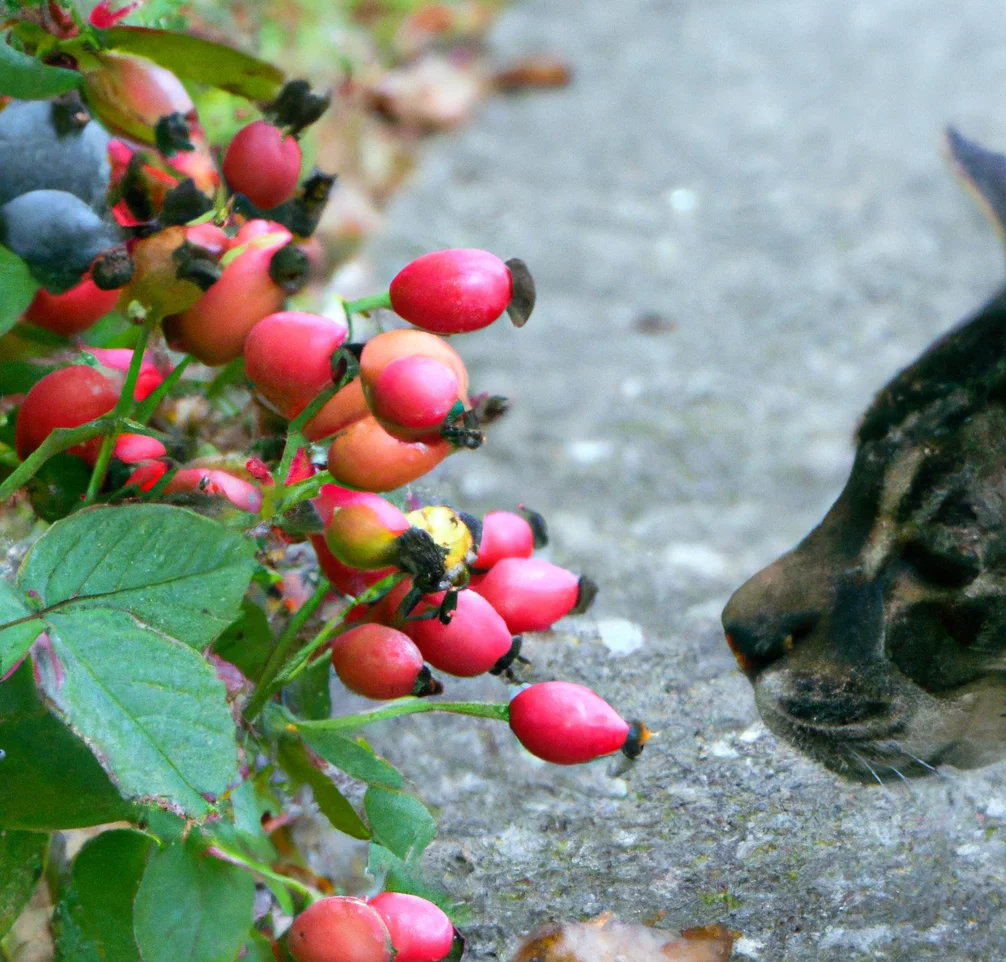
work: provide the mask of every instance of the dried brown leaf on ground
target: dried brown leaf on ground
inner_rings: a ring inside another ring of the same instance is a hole
[[[552,923],[533,933],[523,942],[513,957],[513,962],[620,962],[625,959],[634,962],[727,962],[731,954],[733,942],[740,935],[719,924],[683,930],[679,938],[667,931],[636,923],[621,922],[606,914],[584,923]]]

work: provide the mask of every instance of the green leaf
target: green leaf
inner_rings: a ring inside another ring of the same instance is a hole
[[[0,364],[0,395],[27,393],[31,387],[49,373],[56,369],[53,365],[36,364],[25,361],[6,361]],[[5,249],[0,248],[0,260]],[[0,266],[0,274],[2,274],[2,266]]]
[[[275,962],[275,956],[272,950],[272,945],[270,941],[260,934],[253,931],[250,938],[245,944],[246,953],[243,958],[243,962]]]
[[[133,931],[133,902],[146,867],[148,854],[154,843],[150,836],[133,830],[125,829],[104,832],[87,842],[75,858],[72,869],[71,882],[76,898],[72,910],[75,922],[82,936],[93,944],[102,962],[141,962]]]
[[[31,275],[25,262],[6,247],[0,246],[0,335],[7,333],[14,325],[33,299],[40,285]],[[0,54],[0,88],[2,88],[3,66]],[[0,38],[0,51],[7,47]]]
[[[284,82],[284,75],[277,67],[230,47],[190,35],[141,27],[120,26],[104,31],[102,36],[106,47],[120,52],[141,55],[171,70],[179,77],[231,92],[252,101],[268,101],[274,99]]]
[[[0,94],[26,100],[47,99],[61,95],[82,85],[82,77],[79,72],[46,65],[34,57],[17,50],[8,43],[6,36],[0,36]]]
[[[21,590],[36,592],[46,609],[37,616],[45,619],[52,608],[65,615],[96,608],[129,612],[145,625],[191,647],[202,648],[234,620],[254,567],[254,545],[237,533],[191,511],[167,505],[128,505],[87,509],[53,525],[30,550],[16,579]]]
[[[13,925],[30,898],[43,870],[48,837],[43,833],[11,830],[0,830],[0,940],[4,937]]]
[[[212,647],[215,653],[238,668],[244,676],[256,683],[274,646],[274,637],[265,612],[253,602],[247,599],[242,602],[240,614],[217,638]]]
[[[0,687],[0,749],[4,753],[0,763],[0,827],[49,831],[89,826],[132,817],[132,809],[123,801],[94,756],[83,743],[47,711],[36,690],[31,661],[27,659]]]
[[[0,675],[6,674],[27,653],[31,645],[41,632],[43,626],[36,620],[26,620],[0,631]],[[6,581],[0,580],[0,623],[8,623],[23,619],[29,618],[30,612],[19,593]]]
[[[285,685],[283,691],[284,704],[297,716],[308,719],[321,719],[331,717],[332,711],[330,684],[331,665],[329,658],[321,658],[313,665]]]
[[[330,730],[305,728],[298,729],[306,744],[321,757],[350,776],[378,787],[397,789],[402,786],[402,777],[396,768],[375,753],[371,747],[361,740],[358,741]]]
[[[58,663],[41,658],[39,666],[49,700],[65,721],[94,751],[127,798],[148,798],[197,818],[210,812],[203,795],[219,796],[236,777],[237,757],[233,724],[223,686],[207,662],[192,647],[207,644],[234,616],[253,569],[252,544],[212,521],[180,508],[152,504],[85,510],[53,525],[32,548],[18,573],[18,588],[33,592],[44,607],[23,623],[0,625],[0,636],[23,646],[25,624],[47,629]]]
[[[415,895],[427,899],[440,907],[451,919],[457,925],[465,924],[468,913],[466,907],[456,902],[442,889],[426,881],[421,872],[417,867],[407,865],[396,855],[379,844],[370,842],[367,872],[375,878],[378,888],[388,891]]]
[[[280,739],[278,754],[280,765],[295,782],[307,784],[311,787],[316,802],[323,813],[335,828],[357,839],[367,839],[371,837],[371,833],[351,805],[327,775],[316,767],[301,739],[290,736],[285,736]]]
[[[436,824],[431,814],[419,800],[404,792],[388,790],[372,786],[367,790],[364,800],[364,807],[376,841],[407,863],[415,861],[436,835]]]
[[[170,845],[157,853],[150,862],[139,886],[134,905],[134,932],[144,962],[233,962],[247,937],[252,921],[254,882],[251,876],[239,868],[198,851],[193,843]]]
[[[96,608],[80,612],[55,611],[47,616],[49,635],[62,668],[62,680],[52,670],[43,671],[43,683],[52,704],[98,755],[126,798],[158,800],[196,818],[211,811],[203,795],[219,797],[237,777],[237,754],[233,719],[227,705],[225,688],[205,659],[192,649],[149,628],[124,611]]]

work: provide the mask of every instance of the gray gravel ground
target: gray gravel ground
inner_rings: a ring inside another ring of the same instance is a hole
[[[845,785],[766,733],[719,631],[718,614],[733,588],[804,534],[836,496],[848,472],[855,419],[882,382],[1001,282],[1002,256],[991,231],[951,179],[939,153],[946,122],[991,145],[1005,146],[1006,20],[995,0],[524,0],[503,16],[493,40],[501,60],[542,48],[562,52],[575,65],[576,83],[564,91],[493,101],[461,134],[435,141],[369,254],[382,280],[419,252],[443,246],[479,246],[528,261],[539,283],[539,307],[524,331],[500,325],[460,342],[476,385],[513,397],[515,409],[482,452],[451,458],[434,481],[472,511],[526,501],[551,518],[553,560],[594,575],[603,589],[593,612],[530,642],[535,678],[561,677],[591,684],[630,717],[643,716],[662,733],[628,775],[610,778],[607,761],[575,770],[545,766],[519,751],[505,729],[442,716],[384,729],[377,739],[438,813],[442,830],[427,862],[471,908],[473,958],[505,959],[507,939],[552,917],[581,918],[605,910],[635,921],[663,910],[666,928],[721,921],[744,932],[739,959],[833,962],[868,959],[1000,961],[1006,959],[1006,767],[880,789]],[[503,694],[496,681],[457,686],[452,693]]]

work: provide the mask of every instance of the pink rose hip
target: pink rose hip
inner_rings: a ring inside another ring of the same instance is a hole
[[[412,638],[427,661],[436,669],[460,677],[473,677],[490,671],[509,655],[514,646],[512,635],[503,619],[484,598],[469,589],[458,592],[456,609],[447,625],[442,624],[436,617],[417,620],[407,620],[402,629]],[[433,595],[413,614],[420,614],[432,604],[439,604],[442,595]]]
[[[511,557],[500,560],[472,588],[488,600],[504,619],[510,631],[514,634],[546,630],[570,612],[583,613],[593,599],[596,588],[591,580],[540,559]]]
[[[490,324],[500,316],[510,303],[513,289],[510,270],[504,262],[490,252],[474,249],[447,249],[423,255],[405,266],[390,283],[391,308],[403,318],[421,329],[438,334],[454,334],[477,330]]]
[[[287,418],[294,418],[319,393],[332,385],[331,357],[343,344],[349,332],[344,318],[336,319],[300,311],[281,311],[265,317],[252,328],[244,343],[244,354],[247,374],[259,393],[270,402]]]
[[[453,926],[445,913],[430,901],[417,896],[399,893],[385,892],[370,900],[369,904],[380,914],[388,929],[392,943],[396,951],[395,962],[439,962],[451,951],[454,934]]]
[[[287,934],[287,944],[295,962],[391,962],[394,952],[388,931],[379,913],[362,900],[343,896],[333,896],[317,901],[306,909],[294,920]]]
[[[630,724],[624,720],[598,695],[586,687],[569,682],[551,681],[532,685],[518,693],[510,703],[510,726],[519,741],[532,754],[548,762],[567,765],[581,763],[619,751],[625,745],[630,734]]]
[[[521,515],[507,511],[490,511],[484,517],[482,523],[482,535],[477,558],[472,567],[480,571],[487,571],[504,558],[529,558],[535,549],[535,535],[531,524]]]
[[[446,417],[460,397],[460,386],[454,372],[444,363],[433,357],[413,355],[399,358],[386,366],[381,372],[373,386],[369,398],[371,410],[386,431],[394,436],[406,441],[417,440],[437,434]]]
[[[292,136],[287,136],[277,127],[263,120],[258,120],[239,130],[228,147],[223,163],[224,176],[232,190],[242,193],[255,205],[264,211],[273,208],[289,199],[296,189],[301,165],[301,151],[298,143]]]
[[[432,679],[418,648],[408,636],[393,628],[377,624],[364,624],[349,630],[333,640],[331,653],[332,663],[337,675],[348,689],[367,698],[383,700],[413,695],[425,695],[437,693],[443,688]]]

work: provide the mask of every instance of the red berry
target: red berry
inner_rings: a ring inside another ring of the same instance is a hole
[[[172,344],[193,355],[206,365],[222,365],[240,356],[246,338],[253,327],[263,318],[280,310],[286,295],[283,289],[271,279],[269,272],[271,257],[291,240],[292,235],[280,225],[270,225],[270,230],[249,240],[246,248],[226,266],[222,275],[191,307],[165,320],[165,332]]]
[[[482,534],[477,558],[471,567],[484,571],[491,569],[496,563],[505,558],[529,558],[533,552],[535,545],[534,531],[528,521],[521,515],[507,511],[491,511],[484,516],[482,524]]]
[[[252,328],[244,344],[246,373],[260,394],[269,401],[287,418],[294,418],[321,391],[332,385],[331,356],[341,347],[349,331],[344,319],[334,319],[315,314],[293,311],[283,311],[265,317]]]
[[[448,366],[457,377],[461,399],[467,403],[468,375],[463,358],[442,338],[426,332],[407,329],[397,329],[378,334],[365,344],[360,359],[360,374],[364,392],[369,398],[383,370],[390,364],[399,359],[416,355],[435,358]]]
[[[453,926],[445,913],[437,906],[423,898],[408,894],[385,892],[370,900],[369,904],[381,915],[390,934],[392,943],[396,951],[395,962],[438,962],[450,952],[454,935]]]
[[[67,337],[81,333],[91,327],[95,322],[115,308],[119,295],[119,290],[102,291],[87,277],[75,287],[62,294],[54,295],[40,288],[23,316],[23,320]]]
[[[503,619],[483,597],[466,588],[457,594],[457,608],[446,626],[436,618],[405,621],[402,628],[414,641],[425,658],[434,668],[459,677],[473,677],[489,671],[512,649],[513,639]],[[413,614],[427,613],[431,608],[429,603],[420,606]],[[440,603],[442,594],[429,596],[427,600],[435,605]]]
[[[311,441],[317,441],[338,433],[357,421],[370,416],[370,412],[363,394],[361,380],[357,377],[339,390],[304,427],[305,437]]]
[[[262,496],[258,488],[247,481],[223,470],[195,467],[179,469],[164,488],[164,494],[191,492],[200,492],[204,494],[222,496],[239,509],[255,513],[261,508]],[[151,490],[167,471],[167,465],[158,461],[138,467],[127,479],[127,484],[135,484],[143,491]]]
[[[38,448],[54,429],[76,427],[105,414],[113,409],[119,397],[119,385],[96,369],[83,365],[74,365],[51,372],[36,383],[27,394],[18,412],[15,430],[15,442],[17,453],[22,460]],[[69,448],[68,453],[86,458],[95,456],[102,440],[98,438]]]
[[[141,362],[140,368],[134,391],[134,399],[138,401],[144,400],[165,380],[148,353]],[[88,347],[86,351],[96,357],[104,367],[121,372],[124,376],[131,364],[134,352],[130,349],[121,348],[105,349]]]
[[[354,422],[334,437],[328,454],[328,470],[337,482],[364,490],[378,492],[392,491],[416,480],[430,471],[456,449],[449,442],[439,437],[426,441],[407,442],[390,436],[372,416]]]
[[[371,699],[391,699],[419,693],[416,687],[425,688],[430,679],[419,649],[409,637],[396,629],[377,624],[364,624],[348,631],[336,638],[332,644],[332,664],[341,681],[350,690]]]
[[[243,127],[235,136],[228,147],[223,162],[223,173],[232,190],[243,194],[259,209],[268,210],[281,204],[290,198],[297,186],[301,165],[301,151],[298,143],[292,136],[285,136],[280,129],[262,119]]]
[[[120,460],[130,464],[158,458],[165,456],[166,450],[162,442],[152,437],[136,434],[122,434],[116,440],[113,450],[113,455]]]
[[[335,512],[325,530],[326,543],[336,558],[346,565],[363,570],[376,570],[386,568],[395,563],[398,555],[397,538],[411,526],[404,514],[388,502],[371,495],[376,501],[350,503]]]
[[[543,760],[558,764],[577,764],[621,750],[629,735],[630,727],[603,699],[586,687],[568,682],[554,681],[532,685],[518,693],[510,702],[510,727],[527,750]]]
[[[528,558],[504,558],[494,565],[473,589],[489,601],[505,620],[512,634],[549,629],[558,620],[576,608],[581,598],[580,592],[581,578],[567,570],[540,559]]]
[[[381,371],[369,394],[370,407],[377,419],[388,433],[403,440],[417,440],[437,434],[448,413],[459,399],[460,389],[457,377],[448,366],[436,358],[413,355],[395,359]]]
[[[311,534],[310,538],[323,573],[337,591],[349,597],[355,597],[394,571],[393,566],[370,571],[363,571],[346,565],[333,555],[322,534]],[[349,497],[353,495],[365,495],[365,492],[353,492],[335,485],[322,485],[318,497],[311,501],[321,519],[323,526],[328,526],[337,509],[349,503]]]
[[[392,962],[393,949],[388,931],[379,913],[362,900],[341,896],[333,896],[316,901],[293,921],[287,936],[289,950],[296,962]]]
[[[502,314],[512,298],[512,281],[509,268],[496,256],[486,251],[474,249],[448,249],[427,254],[413,261],[400,271],[390,284],[390,297],[393,310],[406,320],[424,330],[440,334],[455,334],[479,329],[490,324]]]

